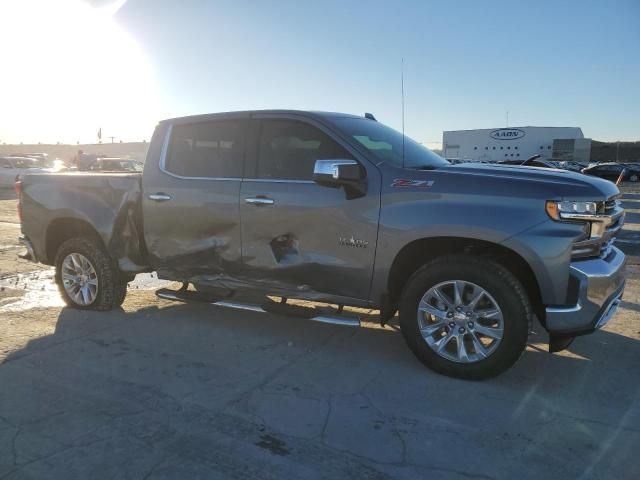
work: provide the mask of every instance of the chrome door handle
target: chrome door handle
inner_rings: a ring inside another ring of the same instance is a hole
[[[172,196],[162,193],[157,193],[155,194],[149,194],[148,197],[149,199],[154,201],[161,202],[171,200]]]
[[[272,205],[275,203],[273,199],[262,197],[252,197],[248,198],[245,198],[245,202],[248,204],[257,206],[268,205]]]

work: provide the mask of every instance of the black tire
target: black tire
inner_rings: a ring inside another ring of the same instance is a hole
[[[121,306],[125,299],[127,291],[127,279],[121,273],[100,242],[96,239],[81,237],[76,237],[63,242],[56,254],[55,261],[55,279],[59,290],[66,304],[70,307],[77,309],[107,311]],[[77,303],[69,296],[62,283],[62,262],[70,253],[78,253],[86,257],[94,268],[97,275],[98,285],[96,298],[89,305],[82,305]]]
[[[506,269],[492,260],[468,255],[452,255],[439,258],[426,264],[413,274],[405,286],[400,303],[400,324],[403,335],[409,347],[419,360],[432,370],[448,376],[473,380],[479,380],[493,377],[509,369],[520,357],[525,349],[532,320],[532,310],[529,300],[521,283]],[[487,358],[471,363],[459,363],[442,357],[428,346],[420,331],[417,317],[418,303],[424,294],[435,285],[452,280],[461,280],[474,283],[488,292],[495,300],[502,311],[504,327],[502,340]]]

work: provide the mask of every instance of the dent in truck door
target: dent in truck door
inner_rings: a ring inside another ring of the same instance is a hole
[[[167,127],[159,161],[146,167],[143,179],[143,211],[145,240],[153,266],[161,278],[207,283],[207,279],[236,271],[241,261],[239,213],[238,202],[243,166],[245,121],[239,118],[192,123],[179,123]]]
[[[242,228],[243,266],[246,276],[308,298],[321,298],[326,294],[368,300],[376,247],[379,210],[380,181],[378,170],[372,165],[361,164],[367,175],[368,189],[364,196],[347,200],[344,189],[321,186],[312,181],[315,159],[354,159],[353,155],[325,130],[307,121],[284,117],[257,115],[261,120],[253,120],[251,147],[247,148],[247,172],[241,188],[240,205]]]

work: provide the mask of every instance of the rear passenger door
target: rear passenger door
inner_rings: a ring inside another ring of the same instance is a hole
[[[233,118],[199,122],[174,124],[165,130],[159,161],[145,167],[143,178],[143,212],[145,241],[154,267],[162,278],[166,278],[203,283],[233,274],[238,270],[241,260],[240,218],[238,204],[243,165],[244,142],[247,119]]]
[[[248,277],[272,290],[281,289],[293,295],[309,298],[325,298],[323,294],[334,295],[367,300],[375,255],[380,199],[380,179],[378,169],[346,146],[325,126],[306,118],[261,114],[253,122],[253,140],[247,154],[247,170],[242,185],[240,199],[243,267]],[[367,193],[359,198],[347,199],[344,189],[321,186],[312,181],[315,160],[356,159],[365,171],[367,179]]]

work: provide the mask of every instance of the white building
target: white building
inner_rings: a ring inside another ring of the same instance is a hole
[[[585,139],[580,127],[525,127],[486,129],[447,131],[443,132],[443,156],[448,159],[453,159],[469,161],[484,161],[525,160],[533,155],[540,154],[545,159],[589,161],[591,139]]]

